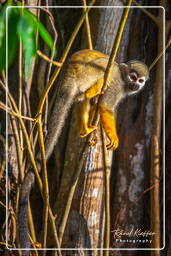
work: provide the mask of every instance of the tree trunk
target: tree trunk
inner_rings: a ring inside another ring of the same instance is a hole
[[[98,142],[95,147],[89,148],[78,182],[74,196],[68,221],[63,244],[62,247],[77,248],[104,248],[104,200],[103,196],[104,194],[103,173],[104,169],[103,162],[101,138],[100,131],[97,132]],[[71,182],[78,167],[77,165],[80,153],[84,146],[85,140],[78,138],[76,129],[75,128],[74,114],[71,122],[72,126],[69,133],[69,138],[67,144],[67,148],[64,163],[66,163],[62,172],[62,179],[58,196],[54,206],[54,212],[58,213],[57,220],[58,226],[60,226],[68,198],[68,192]],[[109,54],[118,28],[123,9],[103,8],[102,9],[92,10],[90,16],[92,19],[91,27],[93,38],[94,48],[105,53]],[[93,253],[85,251],[83,255],[101,255],[100,250]],[[103,2],[99,1],[96,5],[105,5],[110,6],[111,2],[107,1]],[[72,255],[78,255],[83,254],[80,250]],[[110,163],[112,158],[112,153],[110,153]],[[121,5],[120,0],[116,4]],[[94,19],[99,22],[94,23]],[[77,135],[77,140],[74,139]]]

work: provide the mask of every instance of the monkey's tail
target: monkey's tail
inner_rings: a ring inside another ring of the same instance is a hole
[[[34,178],[35,176],[33,172],[32,171],[28,171],[21,186],[20,196],[19,201],[19,206],[18,221],[18,225],[19,239],[21,248],[27,248],[29,249],[31,245],[29,237],[28,215],[28,203],[31,190],[32,186],[34,182]],[[28,256],[29,254],[29,250],[24,250],[22,254],[24,256]]]
[[[67,87],[66,84],[63,84],[59,91],[58,91],[53,110],[51,115],[50,116],[48,124],[48,131],[47,136],[45,141],[46,159],[48,159],[53,151],[54,147],[57,142],[64,124],[65,120],[73,102],[75,97],[77,93],[77,88],[72,84],[71,86],[69,83]]]
[[[64,122],[70,109],[75,97],[77,93],[77,88],[72,84],[68,83],[64,83],[58,92],[57,95],[52,113],[49,119],[48,127],[48,131],[45,143],[46,157],[47,160],[50,156],[56,143],[57,143],[59,137],[64,124]],[[19,236],[20,244],[21,248],[30,248],[31,245],[29,237],[28,214],[28,203],[31,190],[34,180],[35,174],[30,170],[26,175],[22,184],[21,189],[19,201],[18,227],[19,231]],[[23,256],[29,256],[29,249],[23,251]],[[38,168],[41,169],[40,165]],[[39,160],[39,153],[38,158]]]

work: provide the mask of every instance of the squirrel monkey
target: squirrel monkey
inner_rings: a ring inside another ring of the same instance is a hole
[[[77,52],[73,55],[70,58],[67,62],[61,77],[61,82],[58,89],[56,99],[53,110],[48,122],[48,132],[45,141],[46,160],[50,157],[54,147],[57,142],[66,118],[70,108],[74,102],[79,102],[78,121],[79,119],[79,134],[82,138],[98,128],[91,123],[92,119],[90,112],[90,100],[101,93],[104,79],[104,73],[108,63],[109,56],[97,51],[91,50],[83,50]],[[139,61],[134,60],[126,63],[127,64],[121,63],[122,64],[113,63],[112,71],[109,84],[101,98],[99,106],[100,121],[110,141],[107,149],[115,149],[118,145],[118,138],[116,130],[115,119],[114,115],[115,115],[117,105],[125,96],[134,94],[141,90],[145,84],[146,81],[149,77],[149,71],[147,66],[143,63]],[[25,248],[29,248],[28,227],[28,219],[27,215],[28,205],[28,200],[31,188],[34,181],[34,175],[30,170],[25,177],[21,189],[19,204],[19,224],[18,222],[21,247]],[[28,255],[29,251],[24,251],[24,255]],[[38,154],[38,159],[40,158]]]
[[[59,90],[52,114],[48,123],[49,131],[45,142],[46,156],[48,160],[60,135],[66,116],[71,106],[75,101],[80,102],[78,115],[79,123],[79,134],[82,138],[98,128],[89,123],[89,115],[90,107],[89,100],[94,97],[100,94],[103,85],[104,77],[104,73],[108,63],[109,56],[97,51],[91,50],[83,50],[77,52],[71,56],[67,63],[66,69],[61,81],[61,87]],[[136,93],[142,89],[146,81],[149,77],[149,71],[147,66],[143,63],[139,61],[134,60],[124,64],[125,63],[118,64],[113,62],[113,70],[110,79],[110,83],[101,98],[99,106],[100,121],[110,141],[107,149],[115,149],[118,145],[118,139],[115,122],[115,111],[118,104],[125,96]]]

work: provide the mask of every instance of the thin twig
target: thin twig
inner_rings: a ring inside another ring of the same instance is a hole
[[[148,188],[144,190],[136,201],[135,203],[138,203],[144,195],[146,193],[150,191],[155,188],[155,187],[160,185],[160,183],[158,182],[152,185]]]
[[[41,156],[43,164],[42,169],[43,188],[43,198],[44,202],[43,209],[43,228],[42,247],[44,248],[48,247],[46,246],[47,238],[48,221],[49,207],[49,189],[47,173],[46,159],[45,152],[44,140],[42,122],[42,115],[39,115],[38,120],[38,131],[39,141],[41,152]],[[37,53],[40,57],[49,62],[51,67],[52,64],[58,67],[62,66],[62,63],[59,63],[55,61],[53,61],[54,51],[52,51],[51,59],[44,54],[39,50],[38,49]],[[48,104],[48,97],[47,99],[46,97],[45,119],[46,117],[47,110]],[[42,255],[44,255],[47,253],[44,250]],[[48,13],[49,14],[50,14],[49,10]],[[50,17],[53,15],[49,16]]]
[[[29,117],[23,116],[17,113],[10,109],[10,107],[7,107],[4,103],[0,101],[0,108],[3,110],[7,112],[12,116],[20,117],[20,118],[34,122],[37,120]]]
[[[56,228],[55,218],[50,207],[49,208],[49,218],[51,226],[53,233],[53,234],[55,241],[56,247],[58,251],[59,256],[62,256],[62,254],[60,250],[60,245],[58,236]]]
[[[34,241],[30,235],[29,236],[29,237],[33,247],[35,250],[34,252],[36,256],[39,256],[36,246],[34,242]]]
[[[35,227],[33,219],[32,210],[30,206],[30,202],[28,202],[28,215],[29,227],[31,235],[31,236],[34,242],[38,241],[37,240],[36,236]]]
[[[48,62],[58,67],[60,67],[64,64],[56,61],[51,60],[53,59],[49,59],[49,57],[44,54],[39,50],[37,50],[37,54],[43,59]]]
[[[46,9],[49,11],[51,15],[48,16],[49,20],[50,21],[54,36],[53,41],[53,50],[51,52],[51,56],[50,58],[52,61],[55,55],[55,47],[57,43],[58,35],[56,28],[55,23],[53,16],[49,10],[48,9],[48,8]],[[46,98],[46,104],[44,114],[44,124],[45,130],[47,129],[47,125],[48,115],[49,105],[48,98]],[[46,84],[48,84],[50,79],[50,76],[52,68],[52,63],[49,63],[47,71],[46,82]],[[49,4],[48,3],[49,1],[47,0],[46,3],[47,7]]]
[[[105,248],[109,249],[110,245],[110,170],[109,159],[107,150],[105,142],[105,134],[103,129],[101,126],[102,142],[103,162],[104,166],[104,175],[105,193],[105,235],[104,248]],[[104,255],[109,255],[109,251],[105,250],[107,251],[104,251]]]
[[[146,9],[141,6],[141,4],[140,4],[135,0],[133,0],[133,3],[141,9],[152,21],[153,19],[153,21],[157,26],[159,22],[159,21],[158,17],[155,16],[150,12]]]
[[[160,202],[159,197],[160,197],[159,193],[160,189],[160,186],[155,186],[153,190],[151,190],[151,227],[152,231],[156,234],[154,239],[153,242],[152,248],[160,248],[160,208],[159,206]],[[159,155],[158,155],[160,150],[159,147],[159,142],[157,136],[156,137],[153,133],[152,139],[151,154],[151,183],[154,183],[158,182],[159,177],[160,173],[160,168],[159,163],[160,165],[159,159]],[[160,254],[160,250],[156,250],[158,251],[152,252],[152,256],[159,256]]]
[[[58,35],[55,25],[54,19],[52,14],[51,13],[50,11],[49,14],[50,12],[49,19],[53,30],[54,36],[53,43],[54,41],[53,49],[51,54],[51,58],[50,58],[52,61],[55,54],[55,48],[57,41]],[[52,65],[52,63],[49,63],[49,65],[47,75],[47,84],[48,84],[51,71]]]
[[[22,52],[23,48],[22,50],[22,43],[20,38],[19,45],[19,85],[18,92],[19,100],[18,107],[20,114],[24,113],[22,111],[22,100],[23,90],[22,86],[23,80],[23,74],[22,70],[23,64],[22,58],[23,58]],[[23,136],[20,124],[19,126],[19,138],[21,146],[20,155],[21,153],[20,157],[22,162],[23,156]],[[22,180],[24,177],[22,174],[21,176]],[[23,13],[23,8],[22,11]]]
[[[20,184],[21,183],[24,177],[24,171],[23,158],[23,154],[22,154],[23,152],[21,144],[20,139],[18,128],[16,122],[16,120],[12,115],[10,119],[11,120],[11,124],[12,128],[15,141],[16,148],[18,161],[17,160],[18,164],[19,174],[18,180]]]
[[[2,177],[3,177],[5,169],[6,163],[5,154],[6,156],[6,142],[5,137],[3,137],[0,133],[0,141],[2,146],[0,147],[3,148],[3,151],[2,151],[2,148],[1,151],[3,152],[2,157],[1,161],[0,170],[0,182]]]
[[[48,180],[47,173],[46,160],[44,142],[43,135],[42,120],[42,116],[40,116],[40,121],[38,124],[38,130],[40,143],[41,151],[43,162],[43,178],[44,196],[44,200],[43,219],[43,247],[46,248],[47,234],[47,229],[49,206],[49,193]],[[52,26],[54,33],[54,41],[53,48],[51,56],[51,59],[47,58],[47,56],[43,55],[41,56],[49,62],[49,65],[47,75],[47,84],[49,81],[50,73],[52,66],[52,64],[57,66],[58,67],[62,66],[62,63],[61,63],[54,61],[53,62],[53,58],[55,53],[55,47],[57,39],[57,32],[54,24],[54,20],[52,15],[50,11],[47,9],[46,8],[47,14],[48,12],[50,22]],[[48,109],[48,98],[46,98],[45,118],[45,128],[46,126]],[[44,250],[43,255],[46,255],[46,251],[45,252]],[[46,2],[47,8],[48,6],[48,2]],[[41,54],[43,54],[39,51],[38,53]]]
[[[10,93],[6,88],[4,83],[0,80],[0,84],[2,89],[3,89],[5,93],[7,93],[10,100],[13,106],[13,103],[15,107],[13,108],[15,108],[19,111],[17,112],[16,112],[12,110],[1,101],[0,102],[2,109],[6,111],[19,118],[20,116],[20,118],[35,122],[37,120],[34,118],[28,117],[21,115],[16,104],[14,99]]]
[[[39,7],[35,6],[37,7],[32,6],[31,8],[34,9],[40,9],[40,10],[45,12],[50,16],[54,23],[54,18],[50,11],[46,8]]]
[[[85,23],[86,31],[87,39],[88,47],[91,51],[93,48],[92,39],[89,20],[88,13],[85,18]],[[82,3],[84,11],[86,11],[87,3],[86,5],[86,0],[82,0]]]
[[[44,201],[43,218],[43,248],[46,248],[47,232],[48,217],[49,201],[49,193],[48,180],[47,173],[46,160],[45,151],[43,135],[43,131],[42,127],[41,116],[38,117],[41,119],[38,119],[38,124],[39,138],[41,151],[42,163],[43,163],[42,170],[43,176],[42,174],[43,180],[43,197]]]
[[[5,204],[1,201],[0,200],[0,205],[4,207],[6,209],[7,208]]]
[[[14,243],[14,242],[16,239],[16,232],[17,234],[16,229],[16,225],[17,227],[16,221],[17,217],[16,219],[16,215],[13,210],[10,214],[11,228],[11,241],[13,245]]]
[[[153,68],[160,59],[164,54],[166,50],[167,50],[171,43],[171,38],[170,38],[167,43],[164,49],[165,50],[160,51],[162,52],[160,53],[159,54],[152,63],[149,68],[149,71]]]
[[[4,158],[1,162],[0,169],[0,181],[3,176],[5,170],[6,164],[5,156]]]
[[[6,242],[0,242],[0,245],[2,245],[6,246]],[[13,248],[13,245],[8,244],[8,248],[9,247]]]
[[[6,71],[2,70],[2,74],[3,82],[4,86],[6,83],[6,79],[5,72]]]
[[[67,197],[67,201],[65,205],[65,208],[63,214],[62,219],[60,223],[59,230],[59,241],[61,246],[62,242],[62,241],[65,229],[69,214],[73,198],[76,187],[78,182],[83,165],[87,154],[88,147],[88,143],[85,143],[85,145],[80,155],[76,169],[76,170],[73,177],[72,176],[71,184],[69,186],[70,189],[69,189]]]

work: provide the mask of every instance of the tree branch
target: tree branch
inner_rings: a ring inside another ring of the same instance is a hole
[[[140,7],[140,9],[154,22],[157,26],[159,24],[159,20],[158,17],[155,16],[146,9],[141,6],[141,4],[140,4],[135,0],[133,0],[133,2],[136,6]]]
[[[86,31],[88,46],[88,47],[91,51],[93,48],[92,40],[90,26],[88,15],[88,13],[85,18]],[[86,12],[86,6],[87,8],[86,1],[87,0],[82,0],[82,4],[85,12]]]

